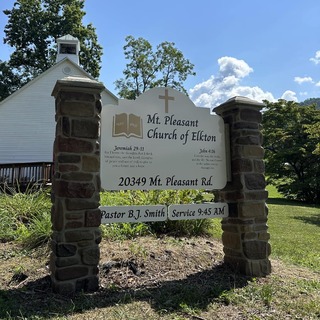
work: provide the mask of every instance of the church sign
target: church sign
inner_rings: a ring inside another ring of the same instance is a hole
[[[135,100],[119,100],[119,106],[105,106],[102,111],[101,118],[101,178],[102,188],[106,190],[132,190],[139,189],[144,190],[161,189],[222,189],[227,183],[224,122],[220,116],[211,114],[209,109],[196,107],[186,95],[171,88],[154,88],[144,93]]]

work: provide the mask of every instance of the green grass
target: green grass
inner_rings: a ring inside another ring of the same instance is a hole
[[[108,319],[146,319],[150,320],[223,319],[231,318],[256,319],[317,319],[320,315],[320,284],[319,280],[320,264],[320,243],[319,239],[320,215],[319,207],[283,199],[273,186],[268,186],[269,195],[268,204],[269,212],[268,221],[272,250],[271,258],[286,262],[286,267],[277,265],[276,270],[265,278],[249,279],[217,267],[203,271],[181,280],[169,281],[162,280],[161,285],[152,289],[143,287],[137,290],[127,290],[107,289],[102,293],[80,295],[72,299],[61,299],[51,294],[32,292],[26,288],[7,290],[0,290],[0,318],[7,319]],[[50,210],[51,204],[49,194],[45,192],[29,194],[0,195],[0,240],[4,242],[13,240],[20,241],[29,247],[37,241],[46,241],[40,237],[50,231]],[[148,194],[138,193],[133,196],[126,194],[119,200],[119,194],[102,194],[102,200],[111,205],[150,202],[168,201],[171,196],[177,201],[176,195],[168,193],[162,194],[155,192]],[[116,243],[115,239],[133,238],[150,232],[146,225],[138,224],[110,225],[108,235]],[[145,258],[149,253],[133,241],[128,249],[131,255]],[[221,240],[221,230],[220,219],[212,219],[209,227],[212,235]],[[20,260],[14,265],[13,274],[25,273],[24,265],[25,260]],[[0,256],[9,261],[15,257],[13,252],[2,252]],[[167,238],[174,242],[182,238]],[[30,309],[25,308],[27,303],[31,303]],[[206,273],[211,273],[211,277],[205,277]],[[15,299],[10,296],[16,292]],[[188,199],[188,193],[182,196]],[[38,308],[42,303],[44,308]]]
[[[274,185],[268,185],[266,189],[267,189],[268,193],[269,200],[270,199],[276,199],[280,198],[283,199],[283,196],[279,193]]]
[[[304,204],[299,202],[286,200],[279,194],[274,186],[269,185],[267,189],[269,193],[268,205],[269,211],[268,219],[269,231],[271,236],[272,258],[278,258],[284,261],[320,271],[320,243],[319,239],[320,215],[320,207]],[[51,204],[49,192],[44,190],[24,194],[15,192],[13,196],[0,193],[0,241],[18,241],[26,248],[32,248],[48,242],[51,234],[50,210]],[[221,240],[221,219],[178,221],[173,222],[141,224],[113,224],[109,226],[102,226],[105,236],[111,239],[130,239],[152,233],[165,233],[173,235],[209,235]],[[202,195],[197,191],[186,191],[174,192],[169,190],[161,192],[157,191],[145,192],[139,191],[133,192],[101,193],[101,203],[105,205],[155,204],[186,203],[204,199],[207,195]]]
[[[49,190],[33,190],[29,189],[26,193],[16,192],[14,190],[12,194],[0,193],[0,214],[1,218],[0,227],[0,241],[4,242],[13,240],[21,243],[26,248],[30,249],[46,243],[49,241],[51,233],[51,202]]]
[[[268,186],[269,196],[268,202],[269,213],[268,218],[269,232],[271,236],[272,257],[277,258],[290,263],[310,268],[316,271],[320,271],[320,243],[319,239],[320,233],[320,207],[312,205],[307,205],[299,202],[286,200],[281,197],[272,186]]]

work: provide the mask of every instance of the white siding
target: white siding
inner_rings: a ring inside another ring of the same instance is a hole
[[[54,99],[51,94],[57,80],[66,77],[62,70],[67,66],[72,70],[71,75],[86,76],[86,73],[67,60],[65,60],[53,67],[18,91],[0,104],[0,163],[43,162],[41,161],[50,162],[53,158],[53,144],[55,133],[55,104]],[[102,97],[103,104],[115,102],[115,98],[104,91]]]
[[[114,95],[108,94],[110,93],[106,90],[104,90],[101,94],[101,98],[102,104],[103,106],[108,104],[117,105],[118,105],[118,99],[113,96]]]

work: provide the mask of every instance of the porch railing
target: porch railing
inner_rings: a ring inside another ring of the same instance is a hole
[[[19,187],[24,187],[28,185],[38,184],[41,185],[49,184],[52,182],[53,168],[53,162],[35,162],[33,163],[24,163],[4,164],[0,164],[0,186]]]

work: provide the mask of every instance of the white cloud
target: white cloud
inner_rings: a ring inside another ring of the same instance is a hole
[[[320,81],[316,83],[315,86],[320,87]]]
[[[320,63],[320,50],[318,51],[316,51],[315,56],[315,57],[308,59],[311,61],[315,63],[316,65]]]
[[[250,74],[249,73],[253,72],[253,69],[243,60],[239,60],[235,58],[226,56],[218,59],[218,63],[220,67],[219,72],[222,77],[234,76],[239,79],[245,77]]]
[[[233,57],[224,56],[218,59],[219,71],[217,75],[213,75],[207,80],[194,86],[195,87],[189,90],[189,96],[196,106],[212,108],[222,103],[235,96],[244,96],[259,101],[265,100],[276,101],[270,92],[266,92],[258,87],[241,86],[240,81],[254,71],[244,60],[240,60]]]
[[[310,77],[294,77],[294,81],[298,83],[298,84],[307,83],[313,83],[313,79]]]
[[[298,100],[296,96],[296,93],[290,90],[286,90],[288,91],[285,91],[281,97],[281,99],[284,99],[288,101],[293,101],[298,102]]]

